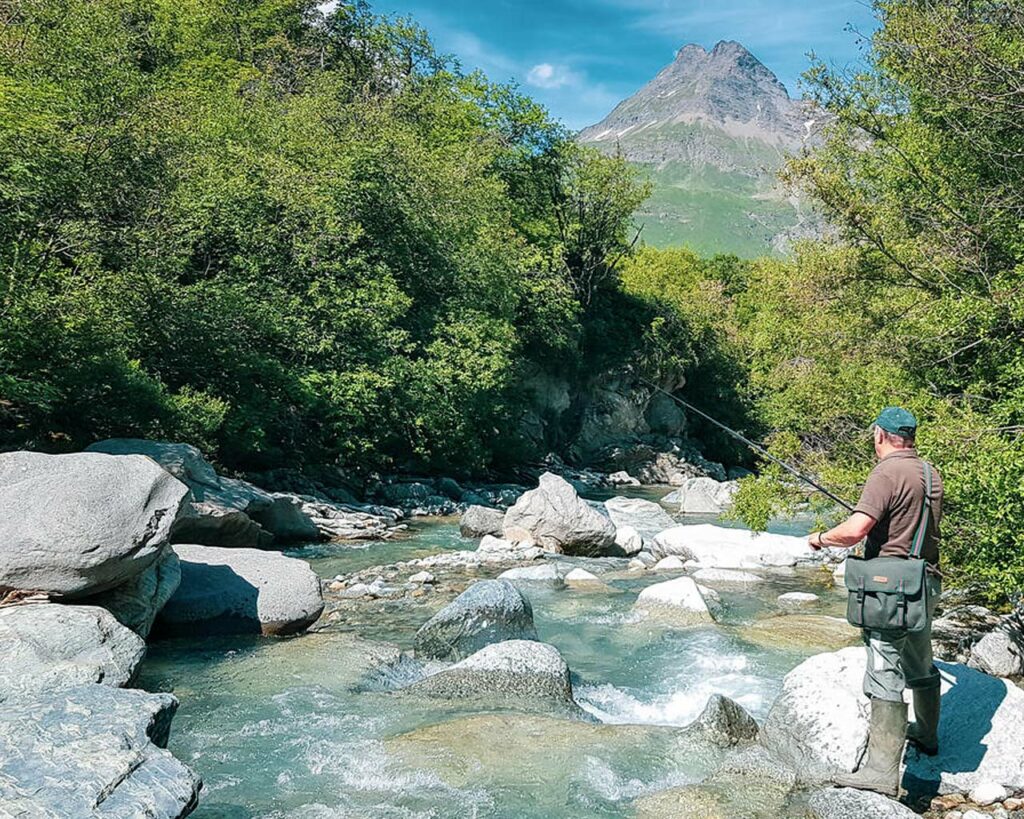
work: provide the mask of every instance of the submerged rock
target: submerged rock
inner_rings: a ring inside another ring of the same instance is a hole
[[[789,610],[801,610],[813,607],[819,601],[819,597],[813,593],[797,592],[792,592],[779,595],[776,601],[781,608]]]
[[[403,690],[422,695],[450,699],[458,699],[498,695],[506,697],[541,698],[566,703],[572,702],[572,690],[568,665],[554,646],[532,640],[507,640],[486,646],[453,666],[435,673]]]
[[[939,728],[939,752],[935,757],[907,754],[902,782],[909,790],[938,793],[964,793],[985,782],[997,782],[1014,789],[1024,786],[1024,699],[1024,691],[1005,681],[961,665],[938,662],[943,679],[942,712]],[[863,649],[853,648],[811,657],[786,676],[782,694],[776,700],[762,730],[762,740],[777,757],[794,768],[804,781],[822,781],[837,772],[854,770],[861,756],[867,739],[869,702],[861,690],[866,655]]]
[[[546,562],[539,565],[513,568],[500,573],[498,579],[514,581],[553,582],[558,583],[563,579],[560,570],[554,563]]]
[[[101,606],[111,612],[118,621],[145,639],[148,635],[158,614],[180,585],[181,574],[179,558],[172,548],[165,547],[164,552],[158,561],[131,580],[111,590],[83,599],[84,603]]]
[[[418,658],[460,661],[490,644],[507,640],[537,640],[532,609],[528,599],[508,580],[483,580],[472,585],[447,606],[430,618],[417,632],[415,639],[415,653]]]
[[[540,477],[539,488],[524,493],[505,514],[504,523],[505,538],[517,543],[536,544],[549,551],[573,555],[600,556],[616,553],[615,528],[611,521],[580,498],[574,488],[562,478],[551,473],[545,473]]]
[[[703,583],[738,584],[743,585],[763,582],[763,578],[752,573],[728,569],[700,569],[693,574],[694,579]]]
[[[792,566],[800,562],[813,563],[819,560],[809,549],[805,539],[792,536],[763,533],[756,535],[746,530],[729,528],[708,524],[677,526],[662,532],[655,539],[652,551],[659,556],[676,555],[685,560],[695,560],[706,568],[745,569],[767,567]]]
[[[738,489],[736,481],[721,482],[709,477],[693,477],[683,481],[679,488],[663,498],[661,503],[676,507],[681,514],[715,514],[723,512],[731,506],[733,497]]]
[[[489,535],[501,538],[503,531],[505,513],[500,510],[477,505],[473,505],[467,508],[460,518],[460,532],[463,537],[472,538],[479,538]]]
[[[807,652],[818,650],[834,650],[860,643],[860,632],[849,625],[845,619],[822,615],[786,614],[762,619],[740,627],[736,632],[744,640],[768,648]]]
[[[833,788],[816,792],[810,797],[809,804],[812,815],[817,819],[863,819],[867,817],[874,819],[915,819],[918,815],[908,807],[894,800],[880,794],[848,788]]]
[[[609,517],[617,528],[630,527],[634,529],[644,537],[652,538],[660,532],[675,525],[673,520],[658,503],[637,498],[615,497],[603,502]]]
[[[55,596],[80,597],[108,590],[137,576],[161,556],[175,520],[186,503],[187,488],[149,459],[141,456],[117,457],[95,453],[48,455],[32,452],[0,453],[0,593],[10,589],[46,592]]]
[[[670,615],[674,621],[689,624],[712,623],[713,619],[709,609],[694,580],[688,577],[681,577],[673,580],[655,584],[647,587],[641,591],[635,604],[637,608],[653,613]]]
[[[127,685],[134,677],[137,668],[145,656],[146,646],[139,636],[119,623],[109,612],[101,607],[42,603],[0,608],[0,701],[62,689],[86,683],[97,683],[117,687]]]
[[[170,694],[153,694],[98,685],[84,685],[43,695],[32,701],[0,704],[0,804],[7,815],[30,817],[103,817],[111,819],[175,819],[186,816],[197,804],[201,779],[164,749],[177,701]]]
[[[634,802],[635,819],[727,819],[730,815],[721,796],[699,785],[688,785],[668,789],[641,797]]]
[[[157,628],[163,634],[261,633],[265,635],[284,635],[302,631],[318,619],[324,608],[320,580],[305,561],[259,550],[238,548],[221,548],[183,544],[173,547],[181,560],[181,584],[157,618]]]

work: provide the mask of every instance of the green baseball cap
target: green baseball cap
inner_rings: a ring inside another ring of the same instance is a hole
[[[917,420],[913,414],[904,408],[891,406],[883,409],[872,424],[892,434],[913,434],[917,427]]]

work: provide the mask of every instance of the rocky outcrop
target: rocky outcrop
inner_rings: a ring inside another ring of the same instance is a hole
[[[170,694],[150,694],[98,685],[84,685],[45,694],[33,699],[0,704],[0,814],[18,817],[101,817],[108,819],[175,819],[186,816],[196,806],[201,782],[194,773],[164,750],[177,701]]]
[[[159,558],[188,493],[185,486],[144,456],[116,457],[93,453],[50,455],[31,452],[0,453],[0,585],[0,593],[11,589],[47,592],[52,596],[74,598],[104,591],[134,578]]]
[[[688,577],[681,577],[670,581],[654,584],[643,589],[639,594],[635,605],[638,609],[661,615],[669,615],[673,621],[695,625],[714,622],[709,608],[694,580]]]
[[[480,538],[489,535],[501,538],[503,531],[505,512],[483,506],[473,505],[464,512],[460,520],[460,534],[467,538]]]
[[[100,606],[110,611],[121,624],[129,628],[143,638],[147,637],[159,612],[179,587],[181,576],[179,558],[172,548],[166,546],[160,559],[134,578],[111,590],[83,599],[85,603]]]
[[[526,597],[508,580],[482,580],[471,586],[451,603],[433,616],[418,631],[415,638],[415,654],[419,658],[460,661],[490,644],[507,640],[536,640],[537,636],[534,624],[532,608]]]
[[[503,524],[505,538],[516,543],[536,544],[549,551],[571,555],[598,556],[615,553],[615,528],[611,521],[580,498],[571,485],[561,477],[548,473],[541,476],[538,488],[527,492],[506,512]]]
[[[808,548],[805,538],[764,533],[756,535],[746,530],[729,528],[708,524],[677,526],[662,532],[655,538],[651,550],[658,556],[675,555],[684,560],[693,560],[708,568],[742,569],[793,566],[799,563],[814,563],[821,559]]]
[[[619,529],[629,527],[639,532],[642,537],[652,539],[659,533],[675,525],[675,522],[658,503],[637,498],[614,497],[604,502],[608,515],[615,527]]]
[[[935,756],[907,755],[903,776],[904,786],[914,785],[914,789],[942,793],[964,793],[981,784],[994,781],[1010,788],[1024,788],[1024,745],[1019,741],[1024,732],[1024,690],[1004,681],[960,664],[937,663],[943,678],[942,715],[939,727],[939,753]],[[774,704],[762,729],[762,741],[777,758],[794,769],[805,782],[823,781],[837,772],[855,770],[866,744],[868,728],[868,701],[861,691],[866,652],[861,648],[852,648],[811,657],[786,676],[782,692]]]
[[[302,631],[318,619],[324,608],[320,580],[305,561],[259,550],[234,548],[221,548],[181,544],[173,547],[181,562],[181,584],[158,616],[156,627],[161,634],[261,633],[265,635],[284,635]]]
[[[934,620],[932,626],[933,649],[936,657],[952,662],[968,663],[974,645],[984,636],[1003,624],[1003,618],[983,606],[966,604],[958,605],[951,600],[949,593],[944,593],[940,602],[941,616]]]
[[[727,510],[731,506],[733,497],[738,489],[738,484],[734,481],[721,482],[708,477],[692,477],[683,481],[679,488],[663,498],[661,502],[685,514],[717,514]]]
[[[328,501],[322,498],[302,495],[298,497],[302,504],[302,510],[319,532],[321,537],[331,540],[376,540],[389,538],[404,527],[399,523],[403,515],[401,510],[389,507]]]
[[[139,636],[117,622],[109,612],[100,607],[44,603],[2,607],[0,611],[0,702],[89,683],[118,687],[126,685],[133,679],[146,651],[145,643]]]
[[[530,699],[540,698],[565,703],[573,702],[569,667],[554,646],[532,640],[508,640],[488,645],[452,666],[432,674],[407,688],[410,693],[448,699],[460,699],[484,696],[497,696]]]

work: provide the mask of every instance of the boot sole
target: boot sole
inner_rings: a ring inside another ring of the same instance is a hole
[[[892,798],[897,798],[900,792],[899,788],[893,789],[889,789],[882,787],[873,787],[863,784],[846,783],[839,781],[834,781],[833,786],[839,788],[848,788],[858,790],[874,792]]]

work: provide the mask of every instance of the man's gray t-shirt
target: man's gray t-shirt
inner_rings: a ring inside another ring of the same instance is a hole
[[[923,462],[913,448],[894,452],[881,459],[870,474],[855,510],[870,516],[877,522],[867,537],[865,557],[888,556],[909,557],[913,538],[919,524],[925,491]],[[937,470],[932,466],[931,515],[921,554],[931,564],[938,565],[943,491],[942,479]]]

